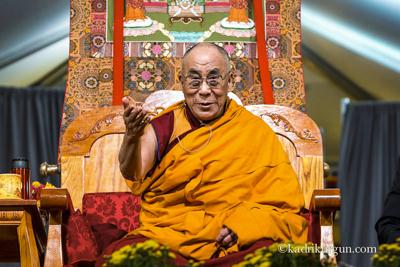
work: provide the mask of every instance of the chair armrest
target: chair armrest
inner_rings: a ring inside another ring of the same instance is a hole
[[[68,199],[69,195],[67,189],[58,189],[52,188],[50,189],[42,189],[40,195],[40,208],[49,212],[49,226],[48,230],[47,245],[44,266],[47,267],[63,267],[62,237],[62,213],[70,207]]]
[[[40,208],[49,211],[58,211],[67,210],[69,206],[68,203],[68,191],[67,189],[59,188],[45,188],[41,190],[40,197]]]
[[[340,189],[336,188],[332,188],[334,189],[318,189],[314,190],[312,196],[310,206],[310,210],[313,211],[335,211],[340,209],[341,198],[340,195]]]
[[[331,189],[318,189],[314,190],[311,200],[310,206],[311,216],[315,217],[319,217],[319,224],[320,228],[316,235],[312,240],[320,242],[321,250],[321,258],[323,258],[324,254],[328,254],[329,258],[335,262],[336,262],[335,252],[334,248],[333,229],[333,225],[334,215],[335,211],[339,210],[341,201],[340,193],[340,189],[336,188]]]

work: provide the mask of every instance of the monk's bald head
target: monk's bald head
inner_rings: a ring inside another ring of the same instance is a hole
[[[224,60],[224,65],[229,72],[230,68],[230,61],[229,56],[225,49],[213,43],[203,42],[202,43],[198,43],[196,44],[186,51],[183,57],[182,64],[182,71],[183,71],[187,68],[188,62],[188,58],[206,53],[213,52],[217,52],[216,55],[220,57]]]

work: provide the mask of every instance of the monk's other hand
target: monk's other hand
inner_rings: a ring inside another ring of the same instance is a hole
[[[122,101],[124,108],[123,118],[126,128],[126,132],[127,136],[135,137],[139,137],[143,135],[145,126],[150,122],[150,118],[148,115],[147,111],[143,110],[142,103],[136,102],[130,97],[123,97]]]
[[[237,236],[232,230],[225,226],[223,226],[223,227],[220,231],[216,239],[217,243],[221,246],[227,248],[228,248],[234,245],[237,241]]]

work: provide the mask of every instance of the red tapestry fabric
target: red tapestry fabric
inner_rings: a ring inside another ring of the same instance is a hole
[[[139,226],[140,198],[129,192],[115,192],[111,193],[89,193],[84,195],[83,199],[82,208],[83,214],[91,226],[99,224],[109,223],[115,225],[118,229],[129,232],[135,229]]]

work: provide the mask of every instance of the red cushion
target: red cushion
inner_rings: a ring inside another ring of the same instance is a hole
[[[100,252],[97,245],[95,237],[88,222],[84,217],[79,210],[75,211],[70,211],[66,216],[65,221],[63,225],[63,232],[65,236],[65,254],[66,256],[64,260],[67,266],[72,266],[77,263],[83,261],[90,262],[94,262],[97,258]]]
[[[139,226],[140,197],[136,196],[129,192],[113,192],[109,193],[86,193],[83,198],[82,209],[83,214],[91,226],[104,223],[110,223],[115,225],[118,229],[129,232],[135,229]]]

